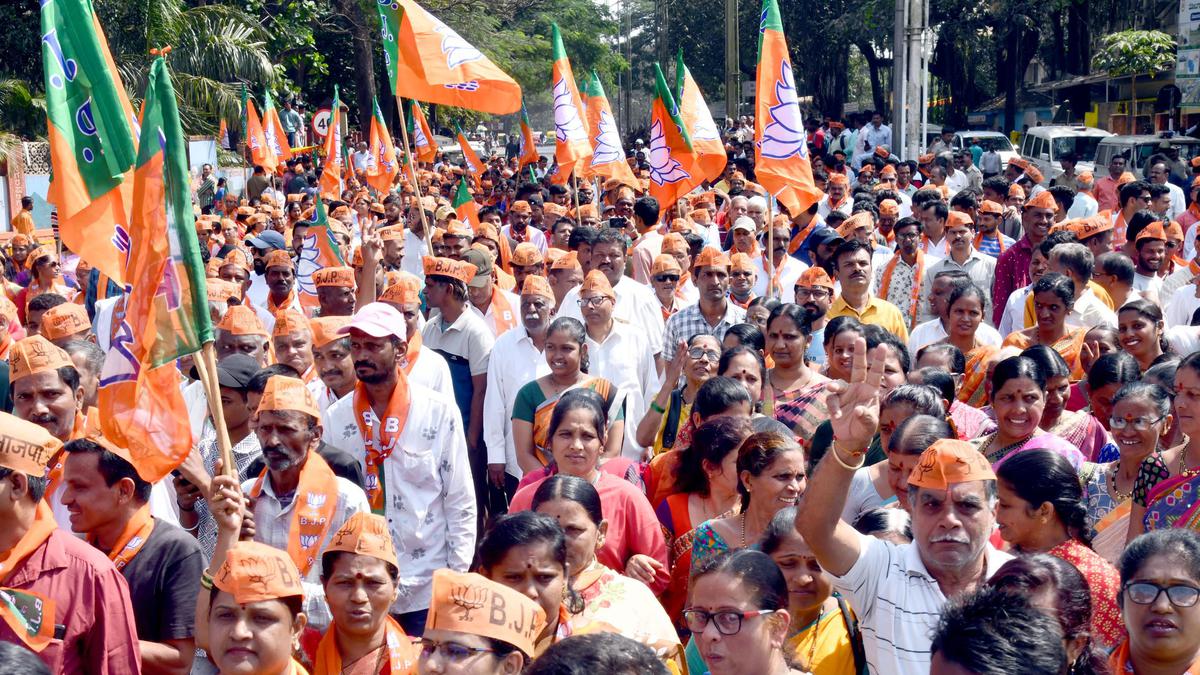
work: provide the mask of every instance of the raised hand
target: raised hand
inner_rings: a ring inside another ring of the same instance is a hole
[[[849,382],[835,381],[828,385],[826,402],[836,443],[844,448],[852,448],[854,452],[865,452],[878,428],[880,409],[880,387],[887,355],[887,348],[879,344],[870,354],[869,365],[865,339],[858,337],[854,344],[852,368]]]

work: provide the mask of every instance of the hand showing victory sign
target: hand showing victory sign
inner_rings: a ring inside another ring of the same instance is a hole
[[[865,339],[860,336],[854,343],[850,382],[834,381],[828,385],[826,401],[836,444],[842,448],[860,454],[865,452],[878,428],[880,411],[880,385],[888,352],[886,346],[878,345],[870,352],[870,365],[868,369],[868,357]]]

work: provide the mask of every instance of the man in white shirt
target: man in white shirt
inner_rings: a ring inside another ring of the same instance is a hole
[[[512,293],[500,289],[493,279],[493,263],[490,255],[473,248],[466,251],[460,259],[475,266],[476,271],[474,276],[468,284],[468,309],[481,318],[492,333],[493,337],[497,337],[516,325],[518,321],[519,298]]]
[[[833,173],[829,179],[827,194],[822,197],[818,203],[818,214],[823,220],[834,210],[840,211],[846,215],[850,215],[853,203],[848,195],[849,187],[849,179],[842,173]]]
[[[521,324],[501,335],[494,344],[487,371],[487,390],[484,402],[483,439],[487,449],[488,479],[493,486],[500,488],[511,498],[523,473],[516,459],[511,420],[517,393],[524,386],[551,371],[543,353],[546,335],[555,302],[553,291],[545,279],[535,274],[526,278],[521,290],[520,305]]]
[[[1170,206],[1165,216],[1170,220],[1177,220],[1186,210],[1186,201],[1182,190],[1177,186],[1169,182],[1170,170],[1165,163],[1159,162],[1147,168],[1147,179],[1152,184],[1164,185],[1168,189],[1170,196]]]
[[[992,316],[991,286],[995,273],[996,259],[980,252],[974,248],[975,228],[970,216],[958,210],[948,213],[946,229],[946,239],[949,251],[947,257],[931,264],[923,282],[923,297],[929,297],[933,279],[938,272],[949,269],[959,269],[965,271],[971,279],[983,292],[986,302],[984,309],[984,317]],[[922,303],[918,319],[926,322],[934,316],[927,303]]]
[[[753,291],[756,296],[777,298],[786,303],[794,302],[794,287],[796,281],[808,266],[796,258],[788,254],[790,235],[790,226],[785,222],[772,224],[770,242],[764,233],[760,248],[765,253],[752,259],[755,269],[756,279]],[[770,270],[766,269],[767,265],[767,246],[769,242],[773,248],[770,252]]]
[[[534,244],[544,257],[548,247],[548,242],[544,233],[531,225],[533,217],[533,208],[527,200],[519,200],[512,203],[508,213],[508,219],[509,223],[501,228],[501,234],[509,238],[511,248],[515,248],[519,244],[527,241]]]
[[[358,310],[350,325],[343,329],[350,337],[357,382],[355,391],[334,404],[327,414],[330,423],[323,436],[325,442],[354,456],[364,465],[370,509],[386,515],[402,571],[398,596],[390,607],[408,636],[421,634],[431,599],[432,572],[443,567],[466,572],[474,554],[477,513],[475,491],[460,416],[453,401],[404,377],[401,368],[406,350],[404,318],[392,307],[376,301]]]
[[[359,141],[356,151],[352,155],[353,166],[355,174],[364,174],[373,164],[373,157],[365,141]]]
[[[921,224],[921,234],[919,246],[925,253],[940,258],[946,257],[948,243],[945,234],[947,219],[949,215],[949,208],[948,203],[940,199],[932,199],[919,206],[914,203],[913,214]]]
[[[965,271],[958,269],[943,269],[933,276],[933,282],[928,296],[933,318],[916,326],[912,331],[907,344],[910,354],[915,356],[923,347],[939,342],[948,336],[947,325],[949,321],[949,299],[956,289],[964,287],[973,282]],[[1002,335],[986,322],[981,322],[976,330],[976,339],[981,344],[1000,346],[1003,340]]]
[[[1091,217],[1099,212],[1098,203],[1092,193],[1095,185],[1093,172],[1083,171],[1076,177],[1075,182],[1077,192],[1070,208],[1067,213],[1067,219],[1079,219]]]
[[[1089,328],[1100,325],[1117,328],[1117,315],[1098,297],[1089,286],[1095,265],[1092,253],[1085,245],[1077,243],[1066,243],[1055,246],[1050,252],[1049,271],[1064,274],[1072,280],[1075,286],[1075,300],[1072,311],[1067,315],[1067,325],[1076,328]]]
[[[871,122],[860,129],[855,140],[855,151],[853,161],[853,165],[856,170],[861,166],[864,159],[871,156],[877,147],[882,146],[890,150],[892,146],[892,132],[889,126],[883,124],[883,116],[879,111],[872,112]]]
[[[1136,270],[1133,288],[1144,294],[1157,298],[1159,289],[1162,283],[1162,277],[1158,276],[1158,271],[1167,256],[1165,229],[1160,221],[1154,221],[1137,232],[1133,241],[1133,248],[1136,253],[1134,259]]]

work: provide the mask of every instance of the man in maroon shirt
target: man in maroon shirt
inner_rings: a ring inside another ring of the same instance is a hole
[[[0,621],[0,641],[22,643],[34,650],[55,674],[122,675],[142,672],[134,619],[127,583],[105,554],[57,527],[47,503],[42,499],[47,485],[45,466],[63,444],[40,426],[0,411],[0,521],[6,525],[0,529],[0,589],[14,604],[0,603],[0,610],[9,620]],[[9,621],[31,629],[15,631]]]
[[[1009,296],[1013,291],[1030,283],[1029,266],[1033,251],[1049,233],[1049,229],[1057,212],[1057,204],[1048,190],[1043,190],[1026,202],[1022,217],[1024,235],[1017,243],[1000,254],[996,266],[992,292],[993,308],[993,326],[999,325]]]

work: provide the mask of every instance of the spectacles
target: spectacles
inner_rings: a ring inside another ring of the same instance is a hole
[[[744,619],[772,614],[779,610],[761,610],[745,612],[729,611],[710,612],[698,609],[685,609],[682,614],[688,629],[694,634],[699,634],[705,630],[710,621],[714,623],[719,633],[726,636],[731,636],[739,633]]]
[[[600,295],[602,296],[596,296],[589,298],[580,298],[578,302],[581,308],[594,307],[599,307],[604,301],[608,299],[607,296]]]
[[[1193,607],[1200,598],[1200,589],[1189,585],[1160,586],[1150,582],[1132,582],[1125,585],[1124,590],[1128,598],[1137,605],[1154,605],[1161,594],[1165,592],[1170,603],[1176,607]]]
[[[753,272],[749,271],[734,271],[730,273],[730,278],[750,278],[753,276]],[[1200,240],[1200,235],[1198,235],[1196,239]]]
[[[826,289],[808,289],[797,287],[794,291],[795,296],[797,299],[808,298],[819,300],[830,296],[831,292]]]
[[[713,350],[707,350],[697,347],[688,350],[689,357],[694,360],[706,359],[712,362],[717,362],[720,358],[720,353]]]
[[[471,647],[453,642],[439,642],[426,638],[421,638],[416,641],[420,646],[422,658],[430,658],[434,653],[439,653],[450,662],[461,662],[479,653],[495,653],[493,649]]]
[[[664,283],[668,282],[673,283],[677,283],[681,277],[677,275],[665,275],[659,275],[653,278],[657,282]]]
[[[1119,417],[1110,417],[1110,428],[1114,430],[1122,430],[1131,425],[1136,431],[1147,431],[1154,425],[1165,419],[1165,415],[1155,419],[1140,417],[1133,419],[1117,418]]]

